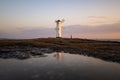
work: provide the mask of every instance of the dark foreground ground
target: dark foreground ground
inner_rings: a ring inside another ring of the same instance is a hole
[[[36,55],[40,55],[44,56],[43,53],[49,53],[58,51],[62,51],[67,52],[73,54],[80,54],[90,56],[96,57],[101,59],[111,61],[120,63],[120,42],[112,41],[99,41],[95,40],[81,39],[73,38],[75,39],[65,38],[40,38],[38,39],[32,39],[16,40],[0,40],[0,58],[6,58],[15,57],[24,59],[25,58],[29,58],[29,56],[28,54]],[[21,55],[18,55],[19,54]]]

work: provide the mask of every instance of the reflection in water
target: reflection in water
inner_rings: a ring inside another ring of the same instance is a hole
[[[41,58],[37,57],[33,57],[28,59],[22,60],[22,61],[18,59],[12,59],[10,58],[6,60],[7,59],[0,58],[0,80],[120,80],[120,64],[109,62],[104,61],[99,59],[94,58],[80,55],[76,55],[62,52],[55,52],[53,53],[45,54],[43,55],[47,55],[47,57]],[[23,53],[20,53],[19,57],[23,57],[28,56]],[[29,57],[33,56],[37,56],[38,54],[34,53],[32,56],[33,52],[32,54],[29,54]],[[39,55],[40,56],[42,56],[40,52]]]
[[[56,52],[55,57],[59,60],[57,61],[61,61],[63,56],[63,53],[62,55],[63,52]]]

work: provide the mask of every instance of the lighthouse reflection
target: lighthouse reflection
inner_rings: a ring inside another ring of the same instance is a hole
[[[56,52],[56,54],[54,56],[58,59],[56,60],[61,61],[63,56],[63,52]]]

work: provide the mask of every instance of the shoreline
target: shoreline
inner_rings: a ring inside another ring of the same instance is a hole
[[[40,39],[42,38],[38,39],[37,39],[21,40],[0,40],[0,53],[1,53],[0,55],[1,57],[1,54],[6,54],[7,52],[7,51],[1,51],[4,49],[8,50],[8,51],[8,53],[13,50],[13,52],[17,52],[18,49],[18,52],[20,48],[24,48],[22,49],[23,51],[21,52],[26,52],[26,51],[30,52],[30,51],[35,49],[33,48],[38,48],[38,53],[40,48],[46,48],[51,49],[45,52],[55,52],[62,51],[66,53],[75,54],[79,54],[83,55],[88,56],[99,58],[104,60],[109,61],[120,63],[120,42],[110,41],[99,41],[93,40],[77,39],[68,39],[60,38],[62,39],[52,38],[44,38]],[[36,51],[34,55],[36,55],[37,52]],[[38,54],[39,56],[39,53]]]
[[[96,52],[86,50],[82,50],[69,48],[58,48],[60,49],[53,48],[56,52],[59,51],[64,51],[66,53],[74,54],[78,54],[82,55],[87,56],[98,58],[106,61],[110,61],[120,63],[120,55],[115,54],[111,54],[98,52],[94,51]]]

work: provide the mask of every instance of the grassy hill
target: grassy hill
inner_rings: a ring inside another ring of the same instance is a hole
[[[80,49],[86,50],[97,51],[101,51],[110,53],[119,54],[120,54],[120,42],[112,41],[99,41],[95,40],[81,39],[76,38],[72,39],[66,38],[39,38],[37,39],[31,39],[15,40],[0,40],[0,46],[30,46],[45,47],[66,47]]]
[[[14,40],[0,40],[0,47],[3,48],[1,47],[14,46],[24,46],[39,47],[39,48],[44,47],[48,47],[55,50],[55,51],[58,50],[62,50],[66,52],[72,53],[85,54],[85,55],[97,57],[114,61],[120,62],[120,42],[112,41],[100,41],[94,40],[84,39],[72,38],[74,39],[66,38],[39,38],[35,39],[30,39]]]

